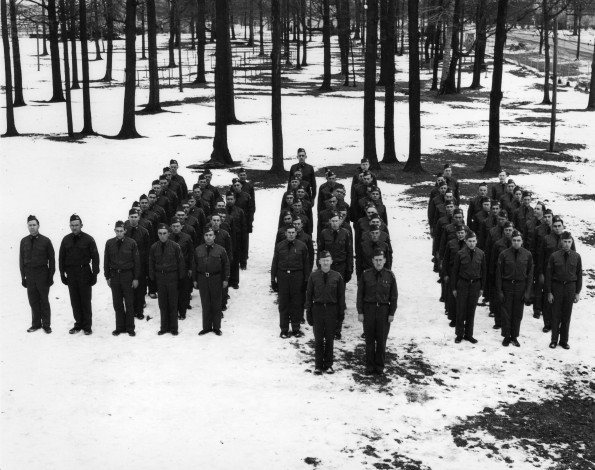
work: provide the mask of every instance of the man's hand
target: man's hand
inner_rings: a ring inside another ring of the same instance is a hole
[[[578,303],[580,300],[580,293],[577,293],[575,294],[574,303]]]
[[[132,286],[134,289],[138,288],[139,284],[139,281],[137,280],[133,280],[132,285]]]
[[[364,320],[364,315],[362,314],[358,314],[358,320],[359,322],[363,322]]]
[[[457,296],[457,290],[453,290],[452,293],[454,298],[458,297]],[[481,297],[481,294],[480,295]]]
[[[194,288],[197,289],[198,289],[198,282],[194,282],[193,285],[194,283]]]
[[[61,281],[64,285],[68,285],[68,283],[67,276],[65,274],[61,273]]]
[[[308,309],[306,312],[306,316],[307,322],[310,326],[313,326],[313,317],[311,309]]]
[[[229,283],[227,282],[229,281],[223,281],[222,286],[223,284],[223,289],[227,288]]]
[[[351,279],[352,277],[352,272],[346,272],[345,278],[344,281],[346,285]]]
[[[278,292],[279,290],[277,281],[273,280],[271,282],[271,288],[274,292]]]
[[[188,270],[188,274],[187,272],[188,278],[190,278],[192,277],[192,270]]]
[[[449,281],[449,276],[444,276],[443,279],[445,283],[448,283]]]
[[[553,294],[551,293],[550,292],[547,296],[547,299],[550,304],[553,304],[554,298]]]
[[[504,293],[503,292],[499,292],[498,295],[500,302],[502,302],[503,303],[505,299]]]
[[[391,323],[392,323],[394,319],[394,315],[389,315],[388,318],[388,322]]]
[[[48,285],[51,286],[54,284],[53,276],[50,276],[48,279]]]
[[[27,288],[26,278],[22,278],[22,282],[21,283],[24,288]]]
[[[544,274],[540,274],[538,278],[540,283],[543,284],[544,282]]]
[[[93,274],[91,275],[90,284],[91,286],[95,286],[97,282],[97,274]]]
[[[111,281],[110,279],[106,279],[106,282],[109,288],[110,287],[111,289]]]

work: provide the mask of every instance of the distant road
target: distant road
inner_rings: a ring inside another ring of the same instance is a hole
[[[558,52],[565,60],[576,58],[577,37],[572,37],[570,38],[558,36]],[[539,33],[534,30],[527,30],[513,29],[508,34],[507,42],[511,40],[521,41],[527,43],[535,44],[539,47]],[[593,39],[589,38],[588,40],[581,40],[581,45],[580,56],[581,60],[592,60],[593,56]],[[553,49],[551,49],[549,53],[553,54]]]

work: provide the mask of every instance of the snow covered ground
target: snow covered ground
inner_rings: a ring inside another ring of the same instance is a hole
[[[363,379],[362,342],[355,309],[355,281],[348,284],[348,308],[344,339],[336,344],[337,373],[333,376],[314,377],[311,328],[303,339],[280,340],[276,298],[269,288],[269,273],[281,188],[259,190],[249,263],[223,321],[223,337],[200,337],[200,304],[196,292],[186,321],[180,323],[180,337],[158,337],[158,303],[147,298],[149,321],[137,321],[137,338],[110,336],[115,323],[110,292],[101,275],[93,293],[94,334],[89,337],[67,334],[73,322],[67,289],[57,280],[51,291],[53,334],[26,333],[31,314],[18,274],[18,248],[29,213],[39,216],[42,233],[51,238],[57,250],[73,212],[80,214],[86,231],[95,237],[101,253],[114,225],[173,157],[190,184],[197,177],[183,167],[208,160],[212,143],[213,100],[167,107],[167,113],[137,117],[137,129],[145,138],[121,142],[96,136],[72,143],[46,137],[66,134],[65,105],[43,103],[51,94],[49,58],[42,58],[41,72],[36,72],[35,40],[22,39],[26,107],[15,110],[17,127],[24,137],[1,140],[1,169],[6,191],[3,218],[7,224],[0,234],[1,345],[0,376],[0,466],[3,470],[56,469],[268,468],[289,469],[316,467],[327,469],[390,468],[397,454],[437,470],[524,468],[551,465],[549,458],[534,459],[514,446],[488,458],[486,451],[455,446],[449,427],[485,408],[526,399],[540,401],[553,396],[547,384],[563,384],[567,373],[595,364],[593,279],[586,277],[583,298],[574,308],[569,351],[547,349],[549,339],[527,308],[521,331],[522,348],[503,348],[484,307],[478,307],[476,322],[477,345],[455,345],[453,331],[447,325],[430,261],[424,205],[404,194],[405,185],[382,183],[396,258],[394,269],[399,285],[399,309],[388,340],[393,362],[386,379]],[[285,76],[314,85],[288,89],[283,98],[283,125],[287,169],[300,145],[308,149],[309,161],[317,168],[359,162],[362,152],[362,88],[337,90],[324,96],[310,93],[320,81],[322,52],[319,43],[308,51],[311,67]],[[576,157],[564,173],[515,174],[516,181],[553,205],[575,235],[593,235],[593,200],[571,198],[593,193],[595,134],[593,114],[583,112],[588,96],[572,89],[559,94],[558,142],[577,145],[566,152]],[[461,152],[487,148],[487,95],[472,102],[422,102],[422,150],[425,155],[448,149]],[[236,115],[250,124],[228,128],[231,155],[252,170],[270,168],[270,103],[267,87],[237,84]],[[547,142],[550,128],[517,120],[537,113],[542,92],[533,85],[540,80],[508,73],[518,68],[507,64],[502,114],[502,142],[513,145],[519,138]],[[116,135],[121,125],[122,86],[109,88],[96,84],[92,90],[94,129],[102,135]],[[407,103],[400,94],[396,106],[397,157],[405,162],[408,148]],[[162,101],[214,96],[211,74],[208,88],[162,89]],[[585,271],[595,268],[595,249],[577,240]],[[75,130],[82,122],[81,91],[73,92]],[[214,170],[214,185],[229,185],[233,174],[227,170]],[[382,101],[377,107],[378,143],[382,149]],[[92,78],[102,77],[104,61],[91,63]],[[398,80],[405,80],[406,56],[398,60]],[[137,89],[137,104],[147,103],[148,89]],[[123,52],[117,48],[114,68],[123,69]],[[430,171],[438,169],[429,159],[425,164]],[[1,114],[0,129],[5,129],[5,114]],[[464,86],[471,76],[463,74]]]

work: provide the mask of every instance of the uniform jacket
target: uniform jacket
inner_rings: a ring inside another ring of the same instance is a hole
[[[302,242],[298,240],[291,242],[285,240],[280,242],[275,246],[274,255],[271,267],[271,280],[274,282],[276,278],[278,270],[285,271],[296,271],[300,270],[304,271],[304,279],[307,279],[310,273],[310,264],[307,246]]]
[[[552,254],[548,261],[545,277],[545,283],[544,288],[547,293],[552,293],[552,282],[556,281],[563,282],[576,282],[576,293],[580,293],[582,286],[582,261],[580,255],[574,251],[570,250],[566,259],[564,250],[559,250]]]
[[[397,308],[398,292],[396,279],[392,271],[384,268],[378,272],[375,268],[371,268],[364,271],[358,281],[357,300],[357,310],[359,315],[364,314],[364,303],[377,303],[389,306],[389,316],[393,316]]]
[[[100,272],[99,267],[100,260],[95,240],[85,232],[81,232],[78,236],[71,234],[65,236],[62,241],[59,252],[59,270],[62,275],[70,267],[79,267],[91,263],[92,274],[96,275]]]
[[[224,281],[228,281],[230,276],[230,263],[225,249],[218,244],[214,243],[209,249],[207,245],[203,244],[196,248],[194,252],[193,263],[192,268],[194,281],[196,282],[200,274],[210,273],[211,274],[220,273]]]
[[[139,280],[141,273],[141,262],[138,248],[136,242],[131,238],[124,236],[121,242],[121,247],[119,245],[117,236],[107,240],[104,253],[104,275],[109,281],[116,270],[128,271],[132,271],[134,280]]]
[[[345,284],[343,279],[338,272],[331,270],[327,273],[327,279],[325,284],[324,278],[324,274],[322,270],[316,270],[310,276],[307,285],[305,307],[309,311],[314,303],[333,304],[337,304],[340,312],[346,311],[345,294]]]
[[[471,252],[467,246],[466,246],[456,254],[452,271],[452,282],[453,290],[456,290],[456,286],[459,279],[470,281],[480,280],[480,290],[484,290],[486,283],[486,261],[484,252],[476,246],[473,258],[471,256]]]
[[[48,266],[48,280],[52,280],[55,272],[55,254],[53,246],[50,239],[40,234],[35,237],[29,235],[23,238],[20,243],[19,258],[19,264],[22,278],[26,279],[26,269]],[[33,244],[31,239],[34,239]]]
[[[533,258],[529,250],[522,247],[518,251],[513,248],[509,248],[500,253],[497,264],[496,275],[496,282],[497,292],[502,292],[502,286],[503,280],[516,281],[526,281],[526,298],[528,298],[532,284],[534,267]]]
[[[168,239],[164,244],[160,241],[154,243],[151,247],[149,254],[149,276],[151,280],[155,280],[156,274],[163,272],[167,273],[176,272],[179,279],[183,279],[187,272],[181,248],[178,244]]]

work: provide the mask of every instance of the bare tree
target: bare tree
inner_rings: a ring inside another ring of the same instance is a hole
[[[92,123],[91,104],[90,97],[88,51],[87,26],[87,21],[86,0],[79,0],[79,15],[80,19],[79,24],[80,29],[81,45],[82,75],[83,103],[83,124],[82,135],[90,135],[94,134]]]
[[[71,50],[72,60],[72,80],[71,89],[80,89],[78,74],[78,63],[77,59],[76,34],[76,9],[75,0],[69,0],[69,6],[70,12],[69,16],[70,26]]]
[[[587,108],[589,110],[595,110],[595,40],[594,42],[594,48],[592,61],[591,72],[590,86],[588,103]]]
[[[396,2],[392,1],[388,1],[385,5],[385,10],[381,12],[381,17],[385,17],[386,24],[385,27],[386,40],[385,49],[385,111],[384,134],[384,148],[383,163],[398,163],[395,148],[394,121],[395,78],[395,38]]]
[[[14,117],[13,100],[12,71],[10,52],[10,47],[8,31],[8,14],[6,0],[0,0],[0,9],[2,36],[4,58],[5,74],[5,88],[6,110],[6,115],[7,127],[6,132],[2,137],[10,137],[19,135],[16,129]]]
[[[259,41],[260,43],[259,56],[263,56],[265,55],[264,46],[264,22],[263,18],[264,14],[263,10],[264,8],[263,4],[263,0],[259,0]]]
[[[125,79],[125,89],[123,109],[123,123],[117,138],[122,139],[138,138],[140,136],[135,127],[135,98],[136,76],[136,51],[135,47],[136,35],[136,0],[126,0],[125,34],[126,52]]]
[[[306,11],[306,0],[300,0],[301,7],[300,8],[301,12],[302,34],[302,60],[301,65],[303,67],[308,65],[307,60],[307,34]]]
[[[271,63],[272,69],[271,82],[272,104],[271,120],[272,124],[272,165],[270,172],[278,174],[284,173],[283,152],[282,116],[281,95],[281,36],[282,32],[281,23],[281,9],[280,0],[271,0],[271,7],[272,33],[272,42]]]
[[[22,75],[18,34],[17,23],[17,9],[15,0],[10,0],[10,15],[12,43],[12,47],[14,67],[14,107],[26,106],[23,94]]]
[[[322,30],[323,40],[323,81],[319,91],[331,91],[331,57],[330,30],[331,26],[330,21],[330,0],[322,0],[323,16],[323,26]]]
[[[105,10],[106,26],[107,46],[107,50],[106,71],[102,81],[108,82],[112,82],[113,51],[114,27],[114,13],[115,15],[113,0],[105,0]]]
[[[486,4],[486,0],[478,0],[477,4],[475,24],[476,22],[476,41],[474,53],[473,74],[471,89],[477,89],[481,88],[481,74],[484,69],[485,71],[485,53],[487,38],[487,25]]]
[[[67,117],[67,124],[68,134],[70,137],[74,137],[70,87],[70,78],[68,46],[68,35],[66,13],[65,0],[59,0],[60,16],[60,22],[62,39],[64,60],[65,90],[65,98]]]
[[[41,55],[43,56],[47,56],[48,55],[47,44],[46,25],[47,21],[46,16],[46,7],[45,0],[42,0],[41,8],[42,12],[42,39],[43,51]]]
[[[168,68],[176,68],[175,57],[175,36],[176,32],[175,11],[175,2],[178,0],[169,0],[169,38],[168,43],[169,61]]]
[[[549,28],[550,14],[548,6],[548,0],[542,0],[542,16],[543,26],[544,48],[545,55],[544,76],[544,93],[543,97],[542,104],[551,104],[549,92],[550,70],[550,53],[549,32]]]
[[[59,46],[58,23],[56,8],[56,0],[47,0],[48,21],[49,27],[49,35],[52,77],[52,97],[49,102],[64,102],[64,97],[62,87],[61,72]]]
[[[371,168],[379,168],[376,146],[375,130],[375,101],[376,79],[377,41],[378,13],[378,0],[368,0],[366,14],[366,40],[365,63],[364,90],[364,111],[363,115],[364,121],[364,157],[368,158]]]
[[[206,83],[205,64],[206,31],[205,28],[205,0],[196,0],[197,8],[197,76],[194,83]]]
[[[408,159],[403,171],[418,173],[424,171],[421,162],[421,134],[420,111],[420,101],[421,97],[420,82],[419,34],[418,28],[419,16],[419,5],[418,0],[408,0],[408,28],[409,50],[409,115],[410,135],[409,152]]]
[[[157,28],[156,15],[155,0],[146,0],[147,27],[148,51],[149,83],[149,95],[148,102],[143,111],[148,114],[163,112],[160,103],[160,95],[159,74],[158,63],[157,40]]]

